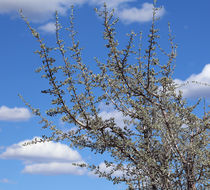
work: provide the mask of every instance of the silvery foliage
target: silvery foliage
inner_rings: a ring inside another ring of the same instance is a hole
[[[207,189],[208,184],[207,179],[209,168],[207,144],[207,133],[209,126],[209,113],[204,110],[204,114],[201,118],[192,113],[199,103],[189,107],[181,92],[177,93],[177,86],[173,81],[172,77],[176,55],[176,46],[173,41],[173,37],[169,28],[170,54],[161,48],[158,42],[159,35],[155,25],[157,8],[154,7],[153,20],[148,37],[148,48],[143,52],[141,45],[142,34],[138,35],[132,32],[128,35],[128,42],[126,48],[120,49],[116,36],[115,28],[118,21],[114,16],[114,11],[110,11],[105,5],[103,10],[96,11],[103,20],[104,32],[103,36],[108,50],[107,60],[103,61],[95,58],[98,68],[98,72],[94,74],[83,61],[79,41],[76,40],[76,33],[74,29],[74,19],[73,8],[70,18],[70,25],[67,29],[72,44],[68,48],[60,34],[62,28],[56,13],[56,48],[51,48],[45,44],[36,30],[32,28],[27,20],[23,17],[32,33],[40,45],[40,50],[36,52],[42,60],[42,66],[36,71],[43,72],[42,77],[49,81],[49,89],[41,91],[52,96],[51,108],[46,111],[47,116],[52,117],[62,115],[62,121],[69,126],[66,130],[59,129],[49,121],[49,117],[45,118],[41,115],[39,109],[35,109],[26,103],[30,107],[34,114],[40,116],[44,128],[48,128],[53,132],[51,137],[43,136],[42,141],[52,140],[59,141],[68,139],[73,147],[88,148],[95,153],[100,154],[109,153],[110,159],[105,160],[106,170],[102,170],[98,165],[90,164],[81,164],[80,167],[87,167],[100,177],[104,177],[114,183],[125,182],[130,190],[139,189],[161,189],[165,190],[180,189]],[[123,126],[118,126],[114,118],[104,120],[100,114],[99,103],[110,104],[126,118]],[[157,55],[158,51],[167,58],[166,64],[161,64]],[[52,53],[59,52],[63,61],[57,62]],[[135,39],[140,36],[139,47],[135,48]],[[138,58],[130,61],[130,58]]]

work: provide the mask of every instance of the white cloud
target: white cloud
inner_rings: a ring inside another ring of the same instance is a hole
[[[193,74],[188,78],[185,80],[176,79],[173,81],[179,85],[184,84],[188,82],[190,83],[181,87],[177,89],[180,90],[183,92],[183,96],[187,98],[202,97],[210,97],[210,64],[206,64],[202,71],[198,74]],[[192,81],[196,81],[199,82],[198,84],[190,82]],[[208,86],[206,85],[202,85],[204,84],[208,84]],[[199,84],[200,83],[202,84]]]
[[[105,163],[101,163],[99,166],[100,171],[103,172],[109,173],[112,172],[113,168],[117,166],[112,167],[114,166],[107,167]],[[124,172],[122,170],[118,170],[113,172],[112,176],[118,177],[122,177]]]
[[[125,119],[122,113],[116,110],[111,110],[113,111],[103,111],[99,113],[99,116],[102,117],[103,120],[109,119],[113,117],[114,118],[116,123],[118,126],[122,126],[123,128],[124,124],[123,119]]]
[[[84,163],[79,153],[71,148],[64,144],[52,142],[39,143],[23,146],[23,144],[32,140],[26,140],[13,145],[6,148],[6,149],[0,156],[1,159],[12,159],[23,160],[25,167],[22,172],[24,173],[33,174],[53,175],[66,174],[82,175],[86,173],[86,169],[75,166],[71,163]]]
[[[88,2],[90,3],[88,4],[95,5],[93,6],[98,5],[102,7],[104,4],[105,2],[109,8],[114,8],[116,9],[120,7],[125,6],[130,2],[133,2],[137,0],[89,0]]]
[[[135,7],[122,9],[122,10],[118,12],[120,18],[124,21],[128,23],[137,22],[147,22],[152,20],[153,15],[153,11],[154,7],[153,4],[149,3],[144,3],[140,9]],[[164,15],[165,11],[164,7],[163,7],[157,11],[156,17],[160,17]]]
[[[32,117],[31,116],[31,115],[28,109],[24,108],[19,108],[15,107],[13,108],[9,108],[6,106],[1,106],[0,109],[0,122],[1,120],[4,121],[21,121],[27,120]]]
[[[125,176],[128,177],[126,173],[126,169],[128,169],[126,164],[121,166],[121,169],[119,169],[114,171],[114,168],[116,168],[116,164],[113,164],[108,167],[106,165],[103,161],[101,164],[100,162],[99,166],[98,164],[99,170],[102,174],[104,172],[106,173],[111,174],[112,177],[121,177]],[[96,171],[90,171],[88,174],[89,176],[94,177],[99,177],[99,175],[94,172]]]
[[[69,9],[71,5],[81,5],[88,4],[95,7],[97,6],[101,8],[106,1],[108,8],[114,8],[117,14],[122,20],[130,23],[133,22],[145,22],[150,21],[152,17],[152,13],[153,5],[149,3],[144,3],[142,8],[130,7],[129,4],[131,2],[139,2],[136,0],[43,0],[6,0],[0,0],[0,14],[16,14],[17,16],[17,11],[21,9],[23,10],[23,14],[30,20],[34,22],[44,22],[48,21],[53,18],[56,10],[62,15],[65,15]],[[165,11],[163,7],[159,12],[157,16],[162,16]]]
[[[55,33],[56,29],[55,23],[54,22],[50,22],[44,25],[42,25],[39,27],[37,28],[44,32],[49,33]]]
[[[100,117],[104,120],[108,119],[113,118],[115,119],[115,123],[120,127],[124,127],[124,121],[122,120],[128,120],[132,119],[128,116],[123,116],[122,112],[119,111],[114,109],[113,105],[108,105],[110,106],[104,105],[102,102],[99,106],[101,110],[101,112],[99,114]]]
[[[5,14],[5,13],[9,14],[13,13],[17,13],[18,10],[22,9],[25,16],[29,18],[31,20],[35,22],[46,21],[51,18],[52,18],[56,10],[61,14],[64,15],[69,8],[73,4],[79,5],[85,2],[85,0],[37,0],[5,0],[0,0],[0,14]]]
[[[33,174],[51,175],[68,174],[80,175],[84,175],[86,172],[86,170],[77,166],[72,165],[72,163],[51,162],[49,163],[42,163],[27,165],[22,172],[24,173]]]
[[[31,140],[27,140],[18,143],[6,148],[6,151],[1,154],[0,158],[9,159],[16,159],[23,160],[27,162],[42,162],[59,161],[57,162],[79,161],[82,159],[78,152],[72,149],[66,145],[58,142],[57,143],[53,142],[38,143],[25,146],[23,146],[23,144],[30,141]]]

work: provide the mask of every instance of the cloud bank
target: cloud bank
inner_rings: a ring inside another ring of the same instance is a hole
[[[1,106],[0,109],[0,121],[24,121],[29,119],[30,117],[31,119],[31,115],[28,109],[24,108],[20,108],[14,107],[15,108],[10,108],[6,106]]]
[[[210,98],[210,64],[206,64],[202,71],[201,72],[197,74],[193,74],[185,80],[175,79],[174,82],[179,85],[183,85],[183,86],[177,89],[183,92],[183,96],[187,98],[194,98],[203,97]],[[197,81],[199,83],[191,82],[193,81]],[[186,84],[184,85],[182,84]]]
[[[0,156],[1,159],[13,159],[22,160],[25,166],[22,172],[25,173],[32,174],[51,175],[68,174],[81,175],[87,171],[84,169],[73,165],[73,163],[84,163],[79,153],[71,148],[64,144],[59,143],[51,142],[40,143],[23,146],[23,144],[32,140],[25,140],[27,141],[22,141],[17,144],[12,145],[6,148],[6,149]]]

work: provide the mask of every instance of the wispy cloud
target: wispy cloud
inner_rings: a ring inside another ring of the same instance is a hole
[[[9,183],[9,180],[6,178],[2,178],[4,179],[0,179],[0,183]]]
[[[2,178],[4,179],[0,179],[0,183],[14,183],[14,182],[6,178]]]
[[[0,121],[24,121],[29,119],[30,117],[31,119],[31,115],[28,109],[24,108],[20,108],[14,107],[15,108],[10,108],[6,106],[1,106],[0,109]]]
[[[0,146],[0,150],[3,150],[5,147],[4,146]]]
[[[185,80],[175,79],[174,82],[183,87],[181,87],[177,89],[183,92],[183,96],[187,98],[192,98],[205,97],[209,98],[210,96],[210,64],[206,64],[202,71],[201,72],[197,74],[193,74],[188,78]],[[193,84],[192,81],[195,81],[199,83],[197,83],[193,82]],[[206,84],[208,85],[205,85]]]
[[[22,141],[17,144],[14,144],[6,148],[6,149],[0,156],[1,159],[11,159],[22,160],[25,166],[22,172],[24,173],[35,174],[51,175],[68,174],[81,175],[85,173],[85,169],[72,165],[72,163],[84,163],[79,153],[66,145],[58,142],[51,142],[39,143],[23,146],[23,144],[32,140],[25,140],[27,141]]]

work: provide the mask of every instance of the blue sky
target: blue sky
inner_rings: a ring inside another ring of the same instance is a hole
[[[21,8],[24,14],[35,28],[37,28],[43,38],[50,43],[54,43],[54,11],[58,10],[62,24],[68,20],[69,8],[71,4],[75,4],[76,16],[76,27],[81,45],[84,49],[83,53],[84,61],[88,64],[94,64],[93,57],[103,58],[105,54],[104,42],[102,37],[103,31],[102,22],[96,15],[93,8],[102,6],[104,0],[17,0],[0,0],[0,21],[1,25],[0,46],[0,88],[1,86],[0,110],[0,190],[8,190],[49,189],[53,190],[62,189],[76,189],[80,190],[85,189],[89,190],[106,189],[123,189],[122,185],[112,185],[112,183],[94,176],[90,172],[72,166],[71,162],[86,162],[95,160],[97,163],[101,163],[101,168],[104,169],[103,158],[92,154],[86,150],[73,150],[63,143],[52,143],[23,147],[20,145],[24,142],[48,133],[47,131],[42,130],[37,118],[32,115],[18,96],[18,93],[22,94],[27,101],[31,103],[34,107],[39,107],[43,110],[50,103],[48,97],[41,94],[40,91],[47,88],[47,82],[41,79],[39,74],[34,72],[40,63],[39,57],[33,53],[39,46],[28,30],[25,23],[20,18],[16,11]],[[210,83],[210,50],[209,46],[210,40],[210,25],[209,23],[210,13],[209,9],[210,5],[210,0],[173,0],[167,1],[163,0],[159,0],[157,4],[163,6],[159,13],[160,19],[158,23],[161,37],[160,41],[163,48],[168,46],[167,40],[168,34],[167,23],[170,22],[175,36],[175,41],[178,45],[176,67],[174,75],[174,80],[178,83],[184,82],[188,80],[195,80],[206,83]],[[120,20],[119,24],[117,28],[119,40],[122,45],[126,42],[126,34],[132,30],[136,32],[143,31],[143,37],[145,38],[151,24],[151,20],[152,0],[106,0],[108,6],[114,8]],[[209,105],[210,89],[202,86],[189,85],[183,89],[184,95],[192,100],[196,97],[206,96]],[[122,115],[114,110],[110,109],[103,109],[101,115],[105,118],[111,115],[116,117],[117,123],[121,121]],[[58,120],[57,125],[65,130],[66,126]]]

